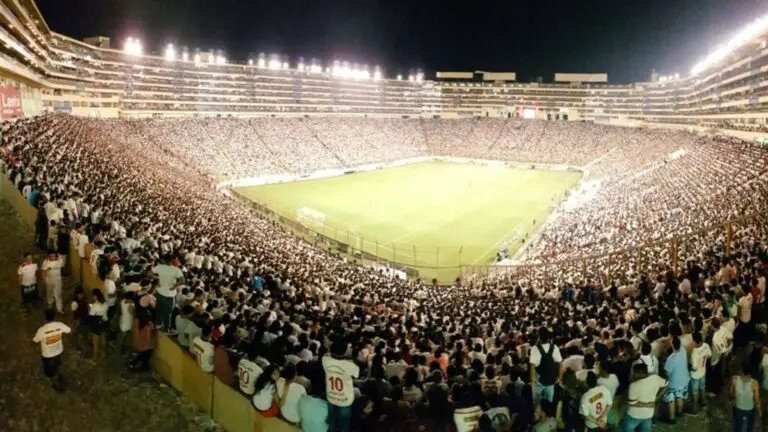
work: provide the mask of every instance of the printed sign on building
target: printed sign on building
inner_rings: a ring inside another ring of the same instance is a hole
[[[0,119],[5,120],[14,119],[22,116],[21,99],[21,93],[13,87],[8,86],[6,87],[0,88]]]

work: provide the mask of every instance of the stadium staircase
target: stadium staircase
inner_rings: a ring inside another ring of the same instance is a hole
[[[196,166],[177,156],[176,154],[169,150],[159,142],[150,134],[143,134],[141,130],[134,121],[129,121],[128,124],[133,129],[135,134],[143,139],[146,139],[153,144],[156,149],[161,152],[164,153],[174,159],[178,160],[182,164],[186,166],[195,171],[204,177],[209,177],[209,173],[204,172],[203,170]]]
[[[503,124],[502,128],[500,128],[498,136],[496,137],[488,147],[488,151],[495,149],[497,146],[507,127],[507,126],[511,121],[510,119],[506,119]]]
[[[340,166],[347,166],[346,162],[335,152],[322,140],[320,138],[317,134],[314,129],[309,126],[306,121],[300,121],[309,131],[316,140],[342,165]]]
[[[431,149],[430,145],[425,128],[424,121],[423,117],[419,117],[420,127],[422,137],[427,154],[431,153]]]
[[[278,167],[284,172],[293,172],[288,167],[284,165],[279,155],[274,152],[274,151],[263,138],[261,134],[259,133],[257,128],[253,128],[253,133],[258,139],[258,140],[262,145],[268,152],[272,157]]]
[[[540,133],[536,139],[535,142],[535,147],[538,147],[544,135],[545,135],[547,122],[541,122],[542,124],[541,132]]]
[[[226,147],[213,146],[217,151],[221,157],[229,163],[233,171],[235,171],[236,164],[233,158],[225,151],[220,149],[224,148],[228,148],[234,136],[234,129],[230,129],[229,138],[225,141]],[[212,142],[216,143],[216,140],[214,138],[206,128],[204,128],[205,132],[208,136],[208,137]]]

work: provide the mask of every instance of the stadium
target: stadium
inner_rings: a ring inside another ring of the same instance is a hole
[[[702,380],[706,368],[707,392],[725,397],[726,380],[749,376],[749,364],[768,364],[760,354],[765,338],[763,308],[768,241],[768,15],[753,21],[683,75],[652,76],[648,81],[615,86],[604,73],[554,73],[553,82],[516,82],[516,72],[446,71],[389,76],[382,67],[321,60],[295,61],[267,53],[236,62],[220,53],[168,44],[158,55],[144,49],[145,42],[132,36],[116,47],[105,36],[77,40],[51,30],[33,0],[0,2],[0,51],[3,197],[36,231],[36,245],[66,258],[67,284],[110,295],[112,309],[130,303],[126,333],[141,334],[151,317],[153,348],[136,349],[135,359],[187,397],[227,431],[306,429],[301,406],[282,409],[289,386],[334,407],[349,408],[331,395],[340,393],[325,360],[344,361],[355,367],[355,400],[389,412],[370,430],[477,430],[480,417],[493,419],[495,430],[527,430],[549,417],[550,387],[566,388],[565,381],[606,392],[621,428],[631,421],[651,421],[632,406],[635,366],[652,358],[673,391],[655,409],[674,419],[706,399]],[[278,422],[268,393],[266,408],[257,399],[273,382],[243,382],[243,369],[283,373]],[[600,407],[592,415],[579,410],[557,430],[603,430],[610,426]],[[544,378],[544,345],[554,347],[561,371],[556,384]],[[677,355],[685,356],[685,396],[673,379]],[[48,306],[62,311],[60,281],[57,295],[45,272]],[[169,285],[157,267],[182,269]],[[96,360],[101,331],[90,331]],[[306,386],[293,381],[300,362]],[[530,394],[508,390],[519,382]],[[212,366],[220,349],[225,360]]]

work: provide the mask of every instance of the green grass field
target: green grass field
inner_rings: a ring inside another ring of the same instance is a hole
[[[326,220],[320,232],[347,244],[387,260],[416,266],[428,279],[439,273],[433,267],[453,267],[453,271],[439,274],[441,280],[458,274],[458,265],[486,264],[492,261],[499,244],[506,240],[523,237],[534,230],[533,219],[540,225],[551,211],[553,202],[559,202],[566,191],[576,185],[582,174],[575,172],[539,171],[463,164],[433,162],[316,180],[240,188],[238,192],[252,200],[265,205],[284,216],[295,219],[298,209],[306,207],[325,213]],[[510,254],[520,247],[520,241],[510,244]]]

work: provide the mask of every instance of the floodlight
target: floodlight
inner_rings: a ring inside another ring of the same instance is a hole
[[[282,63],[282,68],[287,69],[289,68],[289,63],[287,61]]]
[[[188,61],[189,55],[187,51],[184,51],[182,54],[182,60],[184,61]]]
[[[266,66],[266,62],[264,58],[262,57],[260,58],[259,58],[257,63],[257,67],[262,68],[263,68]]]
[[[251,66],[253,66],[253,59],[249,59],[248,61],[248,65]]]
[[[297,68],[298,70],[303,71],[305,68],[304,64],[302,63],[298,63]]]
[[[397,76],[397,80],[400,81],[402,81],[403,77],[401,74],[398,74]]]
[[[217,55],[215,59],[216,64],[221,65],[226,64],[226,58],[221,55]]]
[[[165,53],[165,59],[169,61],[174,61],[176,57],[176,51],[174,45],[170,43],[166,46]]]
[[[408,78],[408,82],[409,81],[413,82],[415,79],[414,75],[413,74],[409,74]]]
[[[424,77],[424,76],[423,72],[418,72],[416,75],[416,81],[418,82],[422,82]]]
[[[674,76],[675,79],[679,79],[679,73],[675,73]]]
[[[128,37],[125,42],[124,47],[124,52],[129,55],[136,56],[141,56],[143,52],[143,48],[141,42],[138,38]]]
[[[201,57],[199,53],[196,53],[194,56],[194,63],[197,65],[199,65],[201,61]]]

